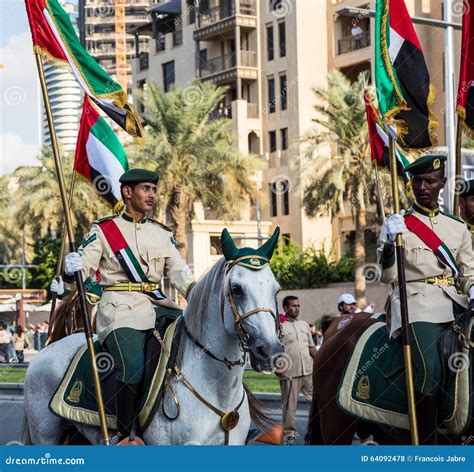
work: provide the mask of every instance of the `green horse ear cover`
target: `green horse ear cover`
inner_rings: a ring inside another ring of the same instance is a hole
[[[221,235],[221,248],[224,256],[227,261],[232,260],[236,260],[242,257],[246,257],[250,258],[253,256],[259,256],[263,257],[269,261],[275,249],[279,237],[280,231],[279,227],[277,227],[270,239],[261,247],[257,249],[247,247],[241,248],[237,248],[232,237],[226,228],[224,228]],[[263,260],[257,260],[252,261],[255,266],[262,266],[267,263]]]
[[[280,229],[281,228],[277,227],[274,232],[270,239],[266,241],[264,245],[257,250],[258,253],[263,256],[270,260],[274,252],[280,233]]]
[[[236,247],[232,237],[226,228],[224,228],[221,234],[221,246],[222,252],[226,260],[233,260],[237,259],[239,252],[238,248]]]

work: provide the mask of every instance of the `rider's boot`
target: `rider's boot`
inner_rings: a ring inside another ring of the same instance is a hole
[[[138,402],[138,384],[128,384],[117,380],[116,387],[116,405],[117,423],[119,438],[123,438],[117,445],[145,445],[142,439],[135,435],[135,430]]]
[[[416,409],[419,443],[421,445],[436,445],[436,433],[438,425],[437,416],[437,395],[424,395],[418,394],[415,396],[416,402]]]

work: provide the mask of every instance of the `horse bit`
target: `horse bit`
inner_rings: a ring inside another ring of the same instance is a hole
[[[184,328],[187,335],[203,352],[216,361],[223,362],[229,370],[234,366],[244,366],[246,361],[246,355],[250,350],[248,345],[249,337],[242,323],[242,320],[259,312],[267,312],[271,314],[275,321],[276,332],[280,338],[281,334],[281,328],[277,316],[271,308],[256,308],[247,312],[240,314],[237,306],[232,296],[229,282],[227,289],[223,288],[221,299],[221,318],[224,323],[225,296],[227,297],[234,319],[234,323],[237,335],[239,339],[239,345],[242,352],[242,359],[231,361],[226,358],[222,359],[215,355],[199,342],[189,331],[184,322]],[[162,404],[162,410],[165,417],[171,421],[175,420],[179,417],[180,411],[180,406],[179,401],[170,383],[170,377],[174,376],[177,381],[181,381],[202,403],[221,417],[220,423],[225,435],[225,445],[229,445],[229,432],[237,426],[240,418],[238,411],[245,399],[245,389],[244,389],[242,398],[234,410],[230,410],[226,412],[222,411],[214,406],[201,396],[183,374],[175,362],[169,370],[165,379],[165,388],[169,390],[177,409],[177,413],[174,417],[170,417],[165,411],[163,402]],[[225,274],[226,276],[234,266],[245,260],[258,258],[268,261],[264,257],[253,255],[242,257],[227,263]],[[153,335],[157,338],[166,354],[170,357],[170,352],[164,343],[159,332],[155,330]]]

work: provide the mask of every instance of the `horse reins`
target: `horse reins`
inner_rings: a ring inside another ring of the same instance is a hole
[[[181,371],[176,363],[173,363],[172,369],[169,367],[165,381],[165,387],[169,390],[175,404],[178,412],[175,417],[170,417],[164,410],[164,406],[162,409],[165,416],[172,421],[178,418],[180,411],[180,406],[178,398],[169,381],[173,374],[177,381],[181,381],[193,394],[194,396],[215,413],[221,417],[220,424],[224,431],[225,439],[225,445],[229,445],[229,439],[230,431],[236,427],[240,419],[238,411],[242,405],[245,399],[245,388],[243,391],[243,395],[241,400],[235,409],[224,412],[213,405],[202,396],[199,393],[188,380]],[[158,330],[154,330],[153,334],[158,340],[164,352],[170,357],[171,353],[163,341]]]

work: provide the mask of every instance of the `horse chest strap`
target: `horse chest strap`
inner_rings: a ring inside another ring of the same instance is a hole
[[[220,424],[224,430],[229,431],[233,429],[237,426],[240,417],[238,412],[236,410],[232,410],[227,412],[221,417],[221,419]]]

